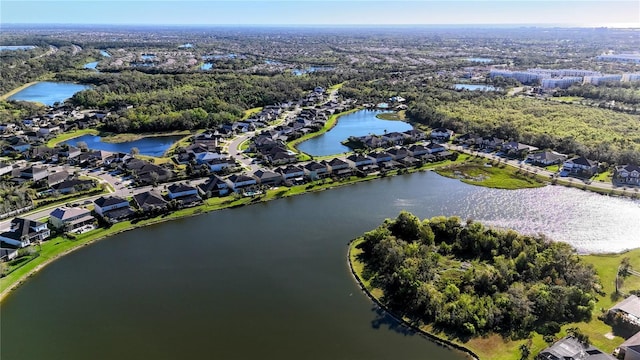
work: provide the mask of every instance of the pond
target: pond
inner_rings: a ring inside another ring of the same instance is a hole
[[[0,308],[0,345],[4,359],[187,359],[206,358],[235,359],[456,359],[463,358],[399,327],[397,323],[376,308],[361,292],[350,274],[347,263],[347,242],[405,209],[422,218],[440,215],[458,215],[498,226],[510,226],[525,232],[541,231],[556,239],[566,241],[584,251],[618,251],[639,246],[636,235],[640,232],[640,201],[608,197],[569,188],[552,186],[522,190],[500,190],[477,187],[428,172],[387,178],[266,203],[215,212],[129,231],[83,248],[59,260],[37,273],[5,300]]]
[[[494,91],[498,89],[494,87],[489,85],[477,84],[455,84],[454,87],[455,90],[459,90],[480,91]]]
[[[50,106],[57,102],[62,102],[71,97],[78,92],[89,88],[91,86],[72,83],[62,82],[53,82],[46,81],[42,82],[39,82],[28,87],[9,97],[8,100],[17,100],[35,102],[41,103]]]
[[[111,57],[111,56],[108,52],[104,50],[100,50],[100,54],[105,57]]]
[[[88,134],[65,141],[64,143],[75,146],[80,142],[86,143],[88,148],[95,150],[102,150],[112,152],[130,153],[131,149],[135,147],[139,150],[139,154],[144,155],[159,157],[163,156],[166,151],[177,141],[183,137],[182,135],[154,136],[144,137],[133,141],[114,143],[103,142],[101,137],[99,136]]]
[[[96,68],[99,62],[97,61],[93,62],[90,62],[84,65],[83,68],[85,69],[89,69],[96,70]]]
[[[201,71],[202,70],[209,70],[213,68],[214,66],[214,64],[212,63],[205,63],[200,66]]]
[[[327,132],[314,138],[310,139],[299,144],[297,148],[301,151],[313,156],[322,156],[343,153],[351,150],[340,142],[347,140],[351,136],[363,136],[371,134],[382,135],[386,132],[401,132],[409,130],[413,128],[410,124],[400,121],[383,120],[375,116],[386,111],[369,110],[362,110],[339,117],[336,125]]]
[[[310,66],[310,67],[303,69],[294,69],[290,72],[295,75],[298,76],[309,73],[320,71],[329,71],[334,69],[333,67],[327,66]]]

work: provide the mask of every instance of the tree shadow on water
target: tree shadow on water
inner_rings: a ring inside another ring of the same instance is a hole
[[[393,316],[378,306],[372,307],[372,312],[374,312],[375,316],[371,323],[372,328],[377,329],[386,328],[393,331],[406,336],[412,336],[416,334],[416,331],[399,321]]]

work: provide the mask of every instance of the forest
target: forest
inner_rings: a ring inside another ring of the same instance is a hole
[[[596,296],[601,290],[599,279],[591,266],[583,263],[568,244],[551,241],[542,235],[532,236],[519,234],[512,230],[500,230],[486,227],[475,221],[461,222],[461,218],[440,216],[423,220],[403,210],[394,220],[388,219],[380,226],[355,240],[362,252],[357,259],[365,264],[362,277],[383,292],[382,302],[393,311],[418,323],[427,324],[452,336],[464,339],[491,333],[514,339],[526,338],[533,331],[550,336],[559,332],[561,324],[590,320]]]

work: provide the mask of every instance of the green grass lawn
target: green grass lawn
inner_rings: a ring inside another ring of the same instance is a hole
[[[264,108],[260,107],[256,107],[254,108],[248,109],[243,111],[242,121],[243,120],[250,118],[253,115],[259,112]]]
[[[376,117],[380,119],[392,121],[404,121],[406,117],[406,113],[405,109],[397,112],[389,112],[377,114]]]
[[[441,175],[452,178],[457,178],[466,183],[475,185],[501,189],[515,189],[540,187],[546,185],[537,176],[524,173],[515,168],[502,164],[498,164],[494,160],[493,162],[482,159],[473,159],[473,160],[447,167],[439,168],[436,172]],[[484,164],[494,164],[489,167]]]
[[[609,170],[606,171],[601,173],[599,173],[593,177],[592,176],[592,181],[596,181],[603,182],[611,183],[612,181],[613,173]]]

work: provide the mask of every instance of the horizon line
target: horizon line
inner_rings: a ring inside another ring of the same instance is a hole
[[[318,23],[314,24],[304,23],[285,23],[281,24],[269,23],[259,23],[253,24],[241,23],[233,24],[229,23],[219,24],[211,24],[203,23],[197,24],[187,23],[183,24],[173,23],[149,23],[145,24],[133,23],[9,23],[5,22],[2,26],[111,26],[115,27],[120,26],[127,26],[150,27],[156,26],[179,27],[457,27],[470,27],[474,26],[487,27],[533,27],[556,28],[585,28],[600,29],[604,28],[621,29],[640,29],[640,24],[623,23],[617,24],[590,24],[568,23],[450,23],[428,24],[421,23],[409,24],[384,24],[366,23],[368,24],[350,23],[337,24],[329,23]]]

